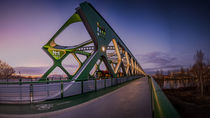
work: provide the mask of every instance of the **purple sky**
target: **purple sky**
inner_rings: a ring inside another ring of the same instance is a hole
[[[130,0],[115,1],[111,0],[102,1],[94,0],[89,1],[107,21],[121,38],[134,55],[135,55],[142,66],[145,70],[168,69],[174,69],[189,66],[193,64],[193,56],[198,49],[202,49],[206,55],[206,58],[210,58],[210,6],[210,2],[206,1],[192,1],[178,0],[174,1],[160,0],[144,0],[140,1]],[[0,0],[0,59],[15,67],[37,67],[50,66],[52,65],[52,61],[41,48],[53,35],[75,11],[75,8],[78,7],[82,0],[67,1],[63,0],[33,0]],[[90,39],[90,37],[85,30],[82,22],[71,26],[58,37],[56,41],[58,44],[69,45],[73,45],[86,40]],[[45,72],[47,68],[43,69],[39,73]]]

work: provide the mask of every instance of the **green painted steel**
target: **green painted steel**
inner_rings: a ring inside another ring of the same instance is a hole
[[[148,77],[151,89],[152,97],[153,113],[154,118],[181,118],[179,114],[168,99],[159,86],[154,79],[149,76]]]
[[[123,42],[111,27],[105,20],[96,10],[91,4],[87,2],[84,2],[80,4],[80,5],[76,10],[76,11],[67,21],[55,34],[43,47],[43,50],[52,58],[54,63],[52,67],[44,74],[40,80],[41,81],[46,81],[47,78],[50,73],[57,67],[58,67],[68,76],[69,80],[73,80],[80,81],[86,80],[91,77],[90,72],[95,65],[100,66],[100,64],[97,65],[96,62],[99,60],[103,61],[111,77],[116,77],[118,76],[120,72],[119,71],[121,67],[124,75],[126,75],[125,71],[125,67],[132,66],[131,65],[131,64],[126,66],[125,64],[124,66],[121,60],[121,57],[118,57],[118,65],[116,71],[111,65],[111,64],[115,64],[112,60],[111,61],[107,55],[106,50],[107,49],[108,49],[110,43],[114,40],[116,41],[115,47],[119,47],[119,51],[118,49],[111,48],[113,49],[122,56],[122,60],[125,56],[125,52],[128,54],[130,59],[132,58],[133,59],[135,63],[135,68],[133,63],[132,68],[135,71],[130,74],[130,76],[139,75],[145,75],[144,71],[143,70],[138,62]],[[55,39],[60,33],[73,23],[77,23],[78,22],[83,22],[91,38],[91,40],[86,41],[78,45],[74,46],[61,46],[56,44]],[[69,74],[67,70],[62,66],[62,61],[70,54],[74,54],[75,58],[80,64],[80,66],[74,74]],[[93,51],[93,54],[81,49],[92,43],[94,44],[94,48],[90,47]],[[85,55],[88,58],[83,62],[81,62],[77,56],[77,54]],[[96,70],[99,70],[98,66]]]

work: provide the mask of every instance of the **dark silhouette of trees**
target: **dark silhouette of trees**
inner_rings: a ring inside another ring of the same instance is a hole
[[[162,68],[161,70],[157,70],[155,75],[156,77],[156,78],[160,79],[164,79],[164,76]]]
[[[183,67],[180,68],[179,78],[180,78],[182,83],[184,87],[186,87],[185,78],[185,71]]]
[[[171,71],[168,70],[168,73],[167,73],[170,78],[171,78]]]
[[[204,92],[205,81],[204,83],[205,78],[204,78],[206,73],[206,69],[207,67],[205,63],[204,62],[204,52],[203,54],[202,50],[198,50],[194,56],[195,62],[192,68],[192,71],[195,78],[199,81],[199,85],[198,85],[200,89],[201,96],[204,96],[205,90]]]
[[[156,78],[160,78],[160,72],[161,71],[157,70],[155,76],[156,74]]]
[[[11,77],[13,73],[14,74],[15,73],[14,69],[9,65],[6,63],[0,60],[0,79],[7,79]]]
[[[175,84],[178,79],[179,83],[183,84],[184,89],[185,88],[189,87],[196,88],[200,91],[200,95],[202,96],[206,95],[210,95],[209,93],[210,89],[210,60],[207,60],[205,56],[205,55],[202,50],[198,50],[195,54],[194,56],[194,60],[195,60],[194,64],[188,68],[184,68],[182,67],[178,70],[169,71],[168,69],[168,75],[164,75],[162,70],[158,70],[155,75],[154,77],[157,81],[161,81],[162,82],[157,83],[160,85],[165,81],[168,81],[170,78],[170,80],[175,82]]]

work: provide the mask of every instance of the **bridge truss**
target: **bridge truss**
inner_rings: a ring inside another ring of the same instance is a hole
[[[145,73],[136,59],[127,47],[120,38],[111,27],[105,20],[96,10],[91,4],[87,2],[82,2],[76,11],[66,22],[54,35],[43,47],[43,49],[52,59],[54,63],[52,67],[43,75],[41,79],[42,81],[46,80],[47,76],[57,67],[58,67],[67,75],[70,80],[75,80],[77,81],[86,80],[91,77],[96,77],[96,73],[101,71],[99,67],[103,62],[106,67],[106,72],[102,72],[106,74],[110,77],[114,78],[115,77],[126,76],[145,75]],[[80,22],[83,22],[84,25],[91,38],[91,39],[84,42],[80,44],[73,46],[63,46],[56,44],[55,39],[60,33],[72,24]],[[75,73],[71,74],[63,67],[62,62],[68,55],[72,55],[77,61],[79,65]],[[87,58],[83,62],[78,58],[78,55],[83,55]],[[93,46],[89,46],[92,44]]]

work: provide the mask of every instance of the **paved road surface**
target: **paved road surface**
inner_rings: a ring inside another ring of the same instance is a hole
[[[87,102],[73,107],[57,111],[49,113],[45,113],[33,115],[17,116],[15,117],[39,117],[46,118],[44,117],[55,118],[152,118],[151,99],[150,91],[148,82],[146,78],[142,78],[137,80],[136,80],[112,92],[100,97]]]

